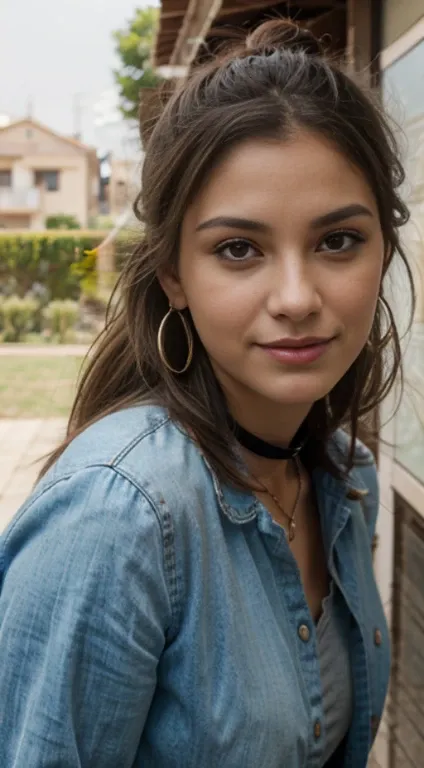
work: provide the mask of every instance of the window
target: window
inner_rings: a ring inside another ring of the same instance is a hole
[[[424,93],[422,86],[424,67],[424,39],[388,66],[383,73],[383,93],[387,107],[401,129],[402,143],[408,149],[403,158],[407,177],[402,194],[411,214],[411,222],[402,238],[404,248],[416,277],[418,300],[413,324],[405,353],[405,393],[395,417],[395,459],[414,475],[419,482],[424,483],[424,431],[421,411],[422,405],[424,367],[424,294],[422,290],[424,275],[424,263],[422,255],[423,228],[424,184]],[[403,274],[392,271],[390,282],[390,302],[396,317],[402,326],[409,314],[408,302],[405,298]]]
[[[12,185],[12,175],[11,170],[0,170],[0,188],[3,187],[11,187]]]
[[[390,708],[390,768],[404,768],[411,766],[421,766],[424,747],[424,650],[422,641],[424,628],[424,518],[407,504],[399,495],[395,496],[395,570],[393,592],[393,666]]]
[[[35,186],[41,186],[48,191],[59,191],[59,171],[55,170],[36,170],[35,173]]]

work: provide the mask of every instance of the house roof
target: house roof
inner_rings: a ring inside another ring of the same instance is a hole
[[[7,126],[0,127],[0,138],[6,134],[10,130],[18,126],[25,125],[36,128],[51,136],[72,146],[88,154],[96,153],[96,149],[93,147],[71,137],[65,136],[51,129],[47,126],[31,118],[25,118],[10,122]]]
[[[293,0],[286,2],[267,0],[162,0],[159,31],[157,37],[154,55],[155,66],[188,66],[195,58],[201,44],[207,39],[208,43],[215,30],[225,27],[241,27],[254,24],[272,16],[289,17],[319,32],[322,23],[327,31],[334,27],[335,35],[344,34],[347,0]],[[335,46],[344,46],[345,40],[335,40]]]

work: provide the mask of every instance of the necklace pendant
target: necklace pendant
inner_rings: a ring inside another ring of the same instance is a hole
[[[296,524],[294,520],[290,520],[289,527],[289,542],[291,542],[294,540],[296,532]]]

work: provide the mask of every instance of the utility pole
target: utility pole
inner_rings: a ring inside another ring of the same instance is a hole
[[[73,102],[73,135],[76,140],[81,140],[82,134],[82,103],[81,98],[82,94],[78,93],[74,95]]]

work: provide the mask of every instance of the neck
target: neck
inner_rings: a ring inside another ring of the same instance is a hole
[[[278,485],[284,487],[293,480],[296,476],[293,460],[279,460],[269,459],[253,454],[249,451],[241,447],[241,451],[243,459],[247,468],[252,475],[262,481],[269,487],[277,491],[276,480],[278,480]]]
[[[289,447],[310,410],[309,406],[294,406],[289,408],[279,405],[261,409],[257,407],[246,408],[244,404],[227,400],[232,418],[245,430],[269,444],[283,448]]]
[[[309,412],[313,404],[312,402],[296,403],[285,403],[272,400],[236,381],[229,375],[216,366],[211,359],[212,368],[223,391],[228,409],[232,417],[242,428],[265,441],[273,445],[285,448],[289,446]]]
[[[278,414],[273,413],[273,422],[266,418],[264,414],[259,414],[257,409],[250,409],[248,418],[246,418],[244,410],[234,407],[231,411],[232,418],[245,430],[249,433],[248,438],[253,435],[268,444],[280,448],[294,447],[293,441],[306,416],[309,409],[302,409],[293,415],[293,411],[288,415],[285,408],[278,408]],[[286,456],[272,456],[272,450],[267,456],[267,451],[261,453],[262,446],[250,441],[242,432],[239,438],[242,454],[247,467],[253,475],[265,482],[273,485],[277,477],[279,483],[284,487],[298,477],[294,458]],[[301,439],[301,434],[297,439]]]

